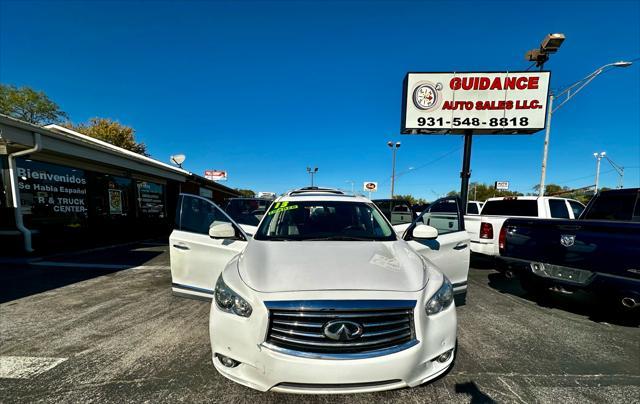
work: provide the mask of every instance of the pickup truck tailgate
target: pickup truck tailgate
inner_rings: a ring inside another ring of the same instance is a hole
[[[506,234],[505,246],[501,251],[502,257],[552,264],[631,278],[640,279],[640,238],[639,223],[632,223],[590,220],[575,221],[552,219],[510,219],[505,222]]]

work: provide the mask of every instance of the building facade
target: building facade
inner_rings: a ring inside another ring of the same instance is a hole
[[[182,192],[204,196],[219,204],[228,198],[239,196],[237,191],[184,170],[112,145],[56,125],[41,127],[0,115],[0,254],[14,254],[19,251],[42,253],[148,238],[166,237],[172,228],[178,195]]]

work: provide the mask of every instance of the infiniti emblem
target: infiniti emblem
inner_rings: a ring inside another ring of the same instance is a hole
[[[359,323],[343,320],[334,320],[325,324],[323,328],[323,333],[327,338],[338,341],[349,341],[360,337],[363,332],[363,327]]]
[[[570,247],[574,245],[575,241],[575,235],[561,235],[560,242],[563,246],[568,247]]]

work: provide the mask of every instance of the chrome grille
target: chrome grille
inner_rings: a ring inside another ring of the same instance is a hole
[[[265,303],[269,310],[270,318],[266,342],[271,345],[293,351],[323,354],[353,354],[374,352],[400,346],[415,340],[413,313],[416,301],[398,300],[370,300],[324,301],[281,301]],[[325,336],[324,328],[327,323],[342,319],[362,325],[362,335],[350,341],[338,341]]]

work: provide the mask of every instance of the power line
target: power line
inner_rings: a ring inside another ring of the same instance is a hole
[[[426,167],[439,161],[452,154],[461,150],[462,148],[463,147],[459,146],[455,148],[436,158],[426,163],[409,170],[404,171],[397,174],[396,173],[396,178],[403,175],[414,172],[418,170]]]

